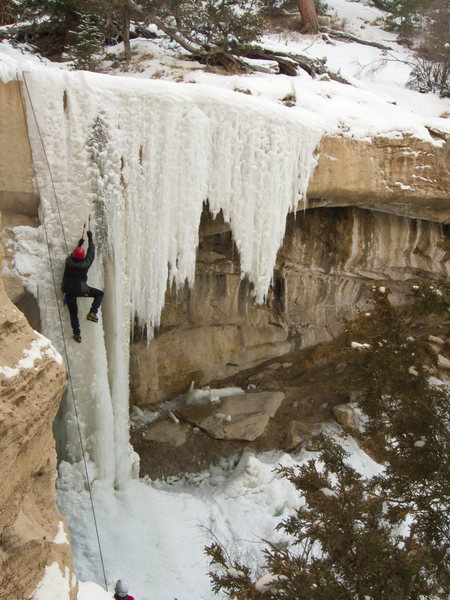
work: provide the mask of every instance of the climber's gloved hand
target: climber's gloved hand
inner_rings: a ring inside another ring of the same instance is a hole
[[[81,247],[83,245],[84,241],[84,240],[85,239],[81,238],[78,243],[78,247]]]
[[[92,233],[89,229],[87,232],[87,237],[89,241],[91,241],[93,236],[92,237]]]

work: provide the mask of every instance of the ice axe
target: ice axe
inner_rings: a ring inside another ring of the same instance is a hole
[[[82,234],[82,238],[84,241],[84,238],[86,230],[86,222],[84,222]],[[88,220],[88,231],[91,231],[91,217],[89,213]]]

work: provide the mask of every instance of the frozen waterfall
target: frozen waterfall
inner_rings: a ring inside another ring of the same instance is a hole
[[[36,234],[42,256],[33,279],[37,284],[44,332],[60,349],[62,342],[45,240],[46,233],[59,290],[66,253],[64,237],[71,252],[90,213],[98,254],[89,274],[89,285],[106,289],[98,326],[83,321],[91,300],[79,299],[83,344],[72,344],[68,311],[62,312],[69,349],[71,375],[80,415],[82,433],[95,476],[122,488],[129,478],[133,459],[128,437],[128,376],[130,325],[135,319],[150,332],[158,325],[168,283],[178,285],[193,284],[200,217],[206,199],[213,216],[221,210],[229,223],[240,255],[242,275],[252,281],[256,302],[263,302],[271,281],[277,252],[283,240],[287,213],[303,203],[308,182],[315,165],[314,152],[322,132],[303,123],[298,112],[242,94],[208,89],[200,85],[180,84],[35,67],[17,76],[27,84],[23,88],[37,184],[41,199],[41,226]],[[73,463],[81,458],[73,411],[68,402],[64,415],[66,455]]]

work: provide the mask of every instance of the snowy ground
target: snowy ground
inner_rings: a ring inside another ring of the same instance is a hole
[[[427,125],[449,133],[450,102],[432,94],[420,94],[405,87],[412,69],[413,56],[409,50],[397,43],[395,34],[383,30],[380,26],[383,13],[365,0],[328,0],[327,5],[335,26],[358,37],[385,45],[388,50],[319,36],[307,36],[291,31],[281,34],[266,35],[264,45],[273,49],[298,51],[314,57],[327,59],[327,66],[347,79],[353,85],[349,86],[332,81],[312,79],[302,70],[297,77],[261,73],[225,76],[208,72],[200,64],[180,58],[179,52],[163,40],[132,39],[133,64],[125,70],[114,57],[122,52],[122,45],[110,49],[99,70],[125,77],[203,84],[225,90],[250,92],[254,96],[279,104],[286,95],[296,92],[296,105],[292,110],[299,113],[312,124],[324,129],[329,133],[347,134],[353,137],[368,137],[379,134],[395,136],[404,131],[431,141]],[[55,64],[30,54],[23,49],[20,61],[45,64],[51,68],[70,68],[63,64]],[[0,46],[0,56],[11,56],[17,61],[19,51],[2,42]]]
[[[94,484],[94,500],[109,588],[118,577],[125,577],[130,585],[130,591],[138,600],[206,600],[212,598],[207,574],[209,566],[202,549],[216,538],[223,542],[233,556],[242,558],[258,572],[258,559],[265,540],[280,541],[283,535],[275,531],[276,525],[303,502],[290,483],[273,472],[276,465],[291,466],[315,457],[313,452],[302,451],[295,456],[279,453],[266,453],[257,457],[247,452],[239,459],[231,459],[207,471],[168,482],[132,481],[124,491],[115,491]],[[82,474],[67,464],[61,478],[58,499],[69,521],[77,575],[80,581],[92,582],[80,586],[78,600],[101,600],[106,597],[101,589],[95,587],[92,581],[102,582],[103,578],[88,496],[84,488]],[[350,438],[338,438],[351,456],[350,462],[354,468],[368,476],[379,472],[380,468]],[[60,598],[51,594],[55,573],[51,573],[47,585],[43,586],[47,599]]]
[[[237,553],[252,561],[262,546],[261,539],[275,539],[274,527],[301,501],[294,493],[289,483],[273,474],[276,464],[295,464],[311,457],[311,453],[303,452],[296,456],[269,454],[257,457],[245,455],[235,463],[231,460],[206,472],[172,482],[130,481],[119,492],[113,489],[110,482],[94,481],[93,494],[109,592],[117,578],[124,577],[130,582],[130,591],[137,600],[204,600],[212,598],[203,548],[214,534]],[[379,134],[395,137],[402,133],[410,133],[433,143],[428,126],[450,133],[450,103],[431,94],[423,95],[404,88],[410,72],[410,54],[395,42],[395,36],[380,29],[375,23],[382,13],[366,3],[343,0],[326,0],[340,21],[345,21],[346,30],[358,36],[384,43],[393,49],[386,51],[357,44],[295,34],[266,36],[265,44],[274,48],[299,50],[316,57],[326,57],[330,68],[341,72],[353,85],[339,84],[333,81],[313,80],[304,72],[295,78],[261,73],[243,76],[224,76],[205,72],[198,64],[176,58],[174,52],[153,41],[133,40],[134,66],[127,73],[109,68],[110,74],[130,78],[129,89],[141,90],[135,79],[166,79],[198,85],[178,85],[173,92],[173,102],[178,98],[216,98],[233,109],[254,103],[264,114],[285,115],[293,122],[301,121],[316,130],[364,138]],[[68,520],[74,556],[76,576],[80,582],[79,600],[103,600],[112,596],[102,589],[104,582],[90,504],[80,466],[63,463],[58,483],[58,504]],[[68,69],[63,65],[53,65],[3,42],[0,46],[0,78],[9,79],[12,64],[19,63],[24,71],[34,71],[38,63],[49,70]],[[35,600],[61,600],[67,596],[71,582],[53,564],[35,594]],[[354,466],[367,476],[379,469],[352,441],[347,439]],[[98,410],[105,437],[103,444],[114,442],[108,429],[108,420]],[[294,92],[297,105],[290,109],[282,107],[282,98]],[[104,83],[104,93],[111,96],[110,83]],[[169,89],[154,80],[155,90]],[[100,385],[98,378],[93,377],[92,389]],[[93,335],[89,343],[104,343]],[[95,85],[90,76],[85,77],[86,84]],[[251,97],[238,92],[251,91]],[[230,100],[235,93],[236,102]]]

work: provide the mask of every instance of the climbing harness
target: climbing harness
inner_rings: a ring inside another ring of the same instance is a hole
[[[45,236],[56,302],[63,343],[64,353],[67,369],[68,386],[72,399],[83,461],[86,481],[89,494],[99,553],[106,591],[108,590],[106,574],[95,509],[91,485],[90,483],[84,446],[81,430],[77,405],[72,381],[70,364],[64,332],[58,292],[53,262],[50,250],[50,246],[47,228],[45,218],[42,219]],[[34,119],[46,162],[51,182],[60,224],[66,250],[66,254],[68,254],[68,247],[53,177],[50,165],[39,126],[39,125],[25,76],[25,72],[22,72],[23,81],[31,107]],[[24,98],[21,92],[21,100],[25,123],[26,121],[26,112]],[[17,80],[20,86],[19,72],[17,73]],[[85,222],[83,230],[83,238],[86,225]],[[39,197],[40,193],[38,183],[37,183]],[[90,214],[89,216],[89,231],[90,229]]]

